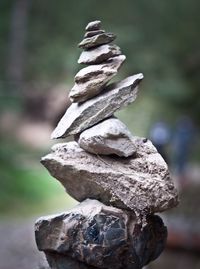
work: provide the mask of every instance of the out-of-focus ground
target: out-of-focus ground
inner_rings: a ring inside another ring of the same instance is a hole
[[[7,269],[18,268],[25,269],[32,268],[36,269],[48,267],[46,261],[43,255],[37,250],[36,245],[34,239],[34,219],[29,220],[13,221],[14,220],[6,221],[1,221],[0,226],[0,236],[1,240],[0,257],[0,269]]]

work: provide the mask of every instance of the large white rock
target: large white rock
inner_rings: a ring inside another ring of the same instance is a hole
[[[117,74],[118,69],[119,69],[126,58],[124,55],[120,55],[109,59],[108,61],[103,64],[95,65],[91,65],[80,70],[76,75],[74,81],[75,79],[75,84],[73,88],[71,90],[69,96],[71,101],[74,102],[82,102],[100,93],[104,88],[104,87],[107,83],[109,81]]]
[[[119,119],[111,117],[107,119],[88,129],[82,132],[79,137],[78,142],[80,147],[91,153],[103,155],[109,155],[113,154],[126,157],[133,155],[136,151],[136,146],[134,142],[135,139],[130,132],[126,126]]]
[[[73,134],[77,134],[101,121],[102,120],[111,116],[112,116],[115,111],[129,104],[135,100],[137,96],[139,82],[143,79],[143,74],[139,73],[141,74],[134,75],[127,78],[118,83],[114,83],[106,87],[104,91],[99,95],[80,104],[78,103],[74,103],[69,107],[53,132],[51,136],[52,139],[63,138]]]
[[[109,59],[110,58],[121,54],[120,48],[116,45],[113,45],[107,44],[85,51],[83,51],[80,56],[78,60],[78,63],[81,64],[98,64],[103,62]]]
[[[78,143],[74,142],[63,143],[54,145],[50,154],[42,158],[42,164],[48,169],[52,176],[59,180],[63,185],[68,193],[78,201],[82,201],[87,198],[96,199],[108,205],[112,205],[118,208],[132,210],[138,216],[143,217],[152,213],[164,211],[177,205],[178,201],[178,196],[173,182],[170,176],[167,165],[150,141],[142,138],[135,139],[136,155],[128,158],[112,157],[102,155],[100,156],[88,153],[79,147]]]

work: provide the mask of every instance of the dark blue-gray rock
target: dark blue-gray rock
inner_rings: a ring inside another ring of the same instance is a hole
[[[88,66],[80,70],[76,75],[74,79],[75,80],[75,84],[73,88],[71,90],[69,94],[70,100],[73,102],[83,102],[97,95],[104,89],[106,84],[116,75],[118,70],[121,66],[125,60],[127,58],[123,55],[120,55],[115,57],[108,59],[105,63],[93,65]]]
[[[100,34],[105,33],[105,30],[92,30],[94,31],[89,31],[85,33],[84,38],[90,37]]]
[[[97,269],[97,267],[87,265],[87,264],[71,258],[70,256],[66,255],[59,254],[54,252],[45,251],[45,255],[50,267],[50,268],[55,269]],[[46,269],[45,267],[44,269]]]
[[[78,60],[78,63],[81,64],[98,64],[107,61],[109,58],[120,55],[121,53],[119,46],[107,44],[105,45],[104,45],[85,51],[82,52]]]
[[[58,215],[43,217],[36,222],[35,227],[36,242],[39,250],[45,252],[50,265],[54,269],[74,269],[79,268],[84,269],[88,268],[117,269],[125,268],[130,269],[140,269],[145,265],[158,257],[164,248],[167,236],[167,230],[159,216],[149,216],[145,228],[139,225],[134,214],[130,211],[124,211],[120,209],[106,206],[98,201],[88,199],[71,210]]]
[[[92,21],[88,23],[85,29],[87,31],[89,31],[100,30],[101,26],[101,21],[99,20],[94,20],[96,21]]]
[[[116,39],[116,36],[112,33],[102,33],[91,37],[85,38],[78,44],[78,48],[79,47],[85,50],[89,49],[93,47],[96,47],[101,45],[110,43]]]
[[[79,146],[88,152],[95,154],[105,155],[109,155],[114,154],[118,156],[122,156],[127,157],[133,155],[136,151],[135,139],[130,132],[126,126],[117,118],[111,117],[101,122],[94,126],[89,128],[81,133],[78,139]]]
[[[114,112],[123,107],[129,104],[135,100],[137,96],[139,82],[143,79],[143,74],[138,74],[132,76],[125,79],[120,82],[111,84],[104,89],[99,95],[80,104],[78,103],[74,103],[69,107],[53,132],[51,138],[55,139],[62,138],[66,137],[70,135],[79,133],[88,128],[94,125],[104,119],[112,116]]]
[[[62,143],[54,145],[51,153],[42,158],[41,162],[48,170],[52,176],[59,180],[71,196],[80,202],[88,198],[96,199],[108,205],[112,205],[116,207],[133,211],[138,216],[142,218],[149,214],[157,212],[161,212],[171,208],[178,204],[178,193],[170,176],[167,165],[161,156],[153,145],[149,140],[137,137],[134,141],[136,152],[133,156],[127,158],[101,155],[101,156],[88,153],[84,150],[75,142]]]

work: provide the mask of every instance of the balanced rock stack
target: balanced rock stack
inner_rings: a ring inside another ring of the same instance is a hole
[[[35,230],[38,249],[44,251],[51,268],[60,269],[92,268],[117,269],[123,268],[140,269],[152,260],[158,257],[163,250],[167,236],[167,230],[160,217],[154,215],[154,213],[164,211],[177,205],[178,201],[177,192],[169,173],[167,165],[156,149],[148,139],[133,136],[125,125],[113,115],[115,111],[127,105],[136,99],[139,83],[144,78],[142,74],[133,75],[117,83],[107,84],[116,74],[126,57],[122,55],[119,47],[110,43],[115,39],[115,35],[100,29],[101,21],[92,21],[87,26],[84,38],[79,45],[83,50],[77,63],[89,65],[79,71],[75,77],[75,84],[69,94],[72,103],[52,133],[52,138],[57,139],[74,135],[75,141],[53,145],[51,153],[41,159],[42,164],[48,169],[52,176],[59,180],[70,195],[80,202],[78,206],[62,214],[40,218],[36,223]]]

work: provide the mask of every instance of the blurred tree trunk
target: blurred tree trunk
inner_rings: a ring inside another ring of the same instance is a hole
[[[16,84],[16,86],[20,84],[19,83],[24,81],[25,71],[26,48],[27,30],[27,25],[30,8],[30,6],[31,0],[16,0],[13,2],[13,6],[11,11],[10,28],[9,50],[7,66],[7,77],[9,81]]]

